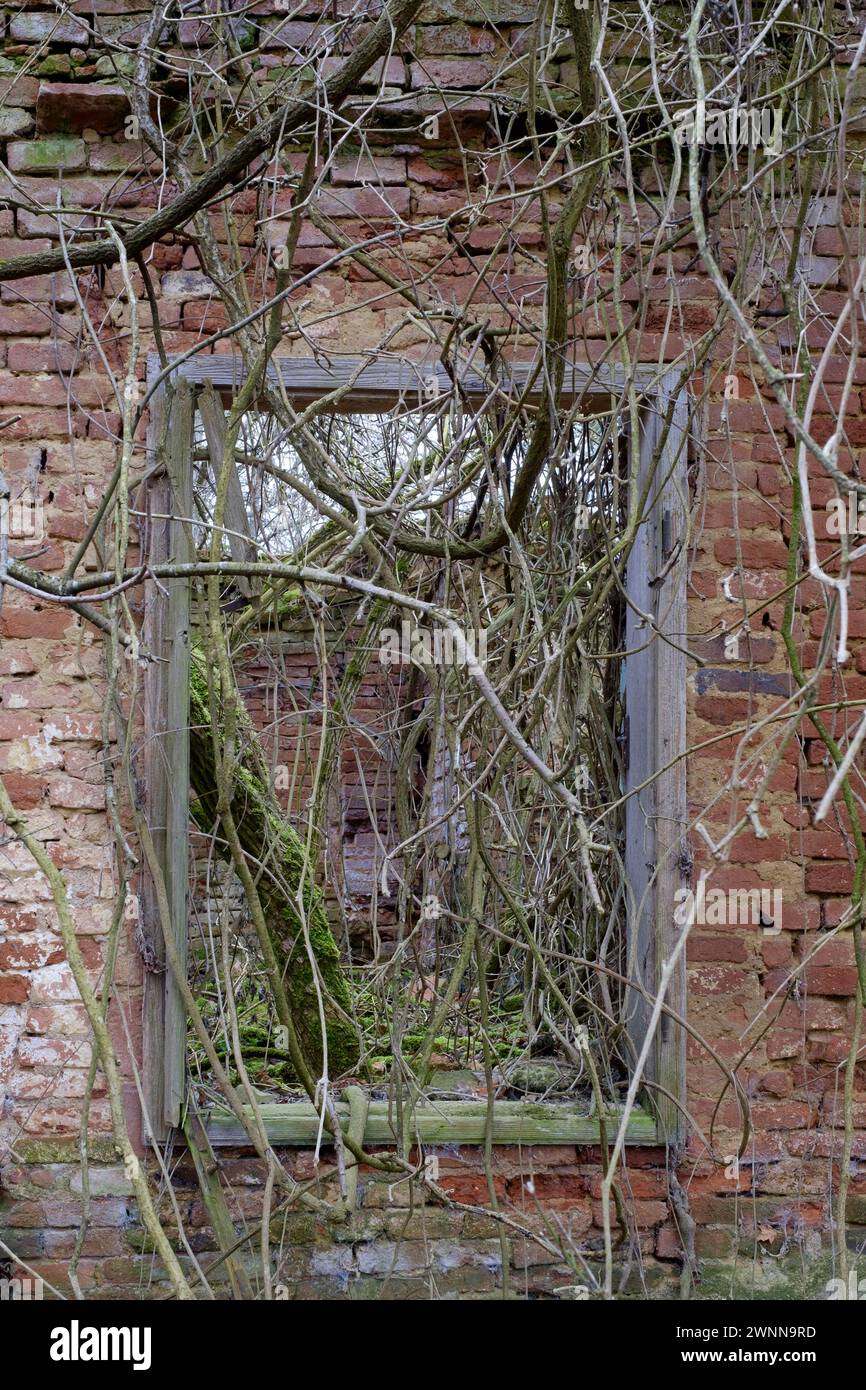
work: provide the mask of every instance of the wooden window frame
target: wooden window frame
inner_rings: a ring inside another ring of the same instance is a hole
[[[628,708],[626,875],[636,903],[644,902],[637,927],[630,930],[629,956],[645,989],[631,989],[630,1032],[636,1053],[642,1045],[661,969],[675,945],[674,892],[682,883],[686,827],[686,664],[687,410],[678,372],[639,367],[631,374],[640,392],[639,488],[648,478],[666,417],[671,427],[655,466],[651,510],[640,527],[627,567],[626,683],[642,693]],[[162,659],[149,663],[144,683],[143,805],[166,886],[172,934],[178,958],[185,969],[187,955],[189,778],[188,699],[190,599],[186,580],[146,581],[144,639],[147,649]],[[191,455],[197,390],[209,383],[227,400],[243,376],[237,358],[222,355],[181,361],[167,377],[154,353],[147,359],[150,406],[148,437],[148,562],[163,563],[188,558],[190,537],[182,519],[192,515]],[[180,994],[168,969],[154,881],[145,872],[140,893],[146,970],[143,1007],[145,1128],[149,1143],[164,1143],[179,1129],[186,1085],[186,1021]],[[396,359],[333,359],[327,368],[312,359],[280,358],[271,363],[293,404],[301,407],[351,382],[337,408],[350,413],[388,411],[401,402],[430,401],[433,375],[443,393],[453,388],[445,369]],[[627,1144],[662,1145],[682,1138],[685,1094],[685,1031],[675,1020],[686,1009],[684,952],[669,987],[644,1074],[655,1103],[635,1107],[625,1134]],[[599,1143],[599,1121],[565,1106],[499,1101],[493,1106],[493,1143]],[[423,1144],[482,1143],[487,1123],[486,1102],[463,1101],[418,1106],[415,1135]],[[262,1105],[268,1137],[276,1145],[314,1144],[320,1124],[312,1103]],[[625,375],[618,367],[575,364],[567,370],[562,400],[620,397]],[[395,1141],[389,1104],[373,1101],[367,1108],[363,1141],[378,1145]],[[211,1144],[238,1146],[249,1142],[229,1112],[213,1111],[206,1122]],[[489,397],[489,383],[468,372],[459,383],[467,400],[480,402]],[[529,366],[515,365],[508,385],[517,397],[525,392]],[[349,1104],[336,1107],[347,1127]],[[525,399],[538,400],[538,390],[530,387]]]

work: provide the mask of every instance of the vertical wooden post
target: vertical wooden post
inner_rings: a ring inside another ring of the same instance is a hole
[[[140,769],[142,812],[150,830],[158,863],[165,864],[166,790],[168,780],[164,763],[165,751],[159,733],[165,726],[165,685],[163,665],[166,606],[155,581],[145,581],[143,635],[144,648],[154,659],[146,664],[143,680],[144,724]],[[146,1140],[159,1143],[164,1137],[165,953],[155,887],[150,873],[144,868],[140,892],[141,912],[141,947],[145,966],[143,1000],[143,1079],[145,1103],[144,1127]],[[164,470],[153,474],[144,488],[144,507],[147,517],[143,539],[147,561],[155,565],[166,561],[169,551],[170,486]],[[166,425],[166,398],[161,390],[150,402],[148,464],[155,469],[158,455],[164,444]]]
[[[627,566],[626,589],[635,607],[627,606],[625,648],[630,653],[625,660],[624,678],[627,725],[626,743],[627,757],[626,790],[631,794],[626,804],[626,841],[625,854],[628,924],[628,974],[651,995],[655,976],[655,885],[652,878],[655,860],[655,785],[651,780],[655,762],[654,730],[658,693],[655,657],[656,638],[639,613],[653,613],[653,592],[650,582],[656,570],[655,518],[652,512],[640,523]],[[658,423],[653,401],[641,409],[641,439],[632,441],[631,448],[639,450],[638,493],[644,488],[658,438]],[[626,997],[629,1034],[636,1057],[643,1043],[651,1011],[650,1000],[637,990],[630,990]]]
[[[164,584],[146,584],[144,634],[145,646],[155,659],[149,666],[144,679],[145,739],[143,754],[144,810],[165,881],[173,936],[181,965],[186,965],[188,926],[189,720],[189,655],[190,589],[186,579],[170,579]],[[147,874],[142,888],[143,934],[146,967],[144,1009],[145,1073],[148,1137],[158,1143],[180,1120],[185,1088],[186,1022],[182,1000],[165,961],[162,927],[153,884]],[[188,525],[192,504],[193,405],[190,384],[180,379],[170,390],[156,394],[151,409],[151,440],[156,462],[165,464],[149,482],[148,511],[151,518],[147,558],[150,563],[184,563],[193,557]]]
[[[688,484],[685,451],[685,406],[678,400],[665,448],[657,463],[649,496],[652,509],[640,528],[627,568],[627,590],[637,608],[648,614],[676,647],[663,640],[630,607],[627,615],[625,679],[628,722],[627,791],[642,787],[628,799],[626,815],[626,874],[635,910],[629,925],[629,973],[647,992],[649,999],[633,989],[628,996],[629,1031],[636,1053],[643,1043],[663,962],[669,956],[678,930],[673,918],[676,889],[681,886],[681,846],[686,820],[686,765],[682,758],[665,772],[659,772],[685,749],[686,681],[686,636],[685,553],[681,553],[666,574],[675,547],[685,536]],[[647,1079],[682,1100],[685,1074],[685,1033],[663,1014],[647,1069]],[[638,488],[643,489],[649,477],[673,381],[667,380],[643,408]],[[682,1113],[673,1101],[656,1089],[653,1093],[661,1141],[674,1142],[683,1128]],[[667,993],[666,1003],[681,1013],[685,1003],[685,960],[681,960]]]
[[[655,639],[656,704],[653,737],[655,769],[660,769],[655,788],[655,946],[654,989],[658,989],[662,964],[670,955],[681,931],[674,920],[676,890],[682,887],[687,816],[686,749],[687,657],[686,542],[688,510],[688,475],[686,451],[687,411],[683,397],[675,402],[670,430],[658,474],[661,487],[654,511],[655,574],[664,576],[654,586],[654,616],[658,627],[670,640]],[[686,1031],[663,1014],[656,1039],[654,1078],[662,1089],[656,1095],[660,1139],[673,1144],[685,1130],[684,1114],[671,1097],[685,1098]],[[684,952],[669,983],[665,1002],[681,1015],[686,1007],[686,961]],[[664,413],[670,402],[664,387],[658,394],[656,410]]]
[[[169,774],[166,808],[166,885],[177,952],[182,969],[186,969],[188,937],[189,821],[190,583],[185,579],[170,579],[166,628],[166,694],[165,759]],[[172,395],[166,442],[166,461],[172,498],[172,520],[170,526],[171,559],[177,563],[189,563],[193,557],[189,522],[192,512],[193,401],[189,382],[178,381]],[[185,1095],[186,1061],[186,1011],[171,973],[166,972],[164,1117],[167,1125],[178,1126]]]

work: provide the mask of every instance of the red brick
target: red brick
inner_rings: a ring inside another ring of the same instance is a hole
[[[71,385],[59,377],[48,379],[35,379],[30,375],[0,376],[0,405],[24,405],[48,407],[65,405],[71,396],[77,404],[98,407],[108,402],[110,398],[110,388],[107,379],[78,374]],[[52,294],[49,289],[44,296],[50,299]],[[40,281],[51,277],[39,277]]]
[[[798,837],[796,842],[805,856],[813,858],[830,859],[848,859],[849,852],[839,832],[811,829],[807,829]]]
[[[89,129],[101,133],[111,133],[121,128],[129,110],[128,96],[120,86],[57,82],[40,84],[38,88],[37,123],[40,131],[62,133]]]
[[[732,723],[739,724],[745,723],[749,710],[749,702],[745,699],[738,697],[704,696],[696,699],[694,705],[697,717],[711,723],[727,725]]]
[[[723,565],[732,567],[741,564],[746,568],[761,571],[778,570],[780,579],[787,561],[787,548],[776,536],[765,539],[753,538],[747,535],[738,539],[731,534],[719,537],[714,541],[713,552],[716,559]],[[783,584],[779,583],[776,587],[781,588]]]
[[[488,1205],[490,1200],[487,1179],[480,1175],[467,1175],[449,1174],[441,1178],[440,1185],[454,1201],[471,1205]],[[505,1179],[495,1178],[494,1183],[500,1200],[505,1198]]]
[[[497,36],[490,29],[463,23],[450,23],[446,25],[437,25],[425,24],[419,27],[418,33],[419,37],[416,52],[423,54],[438,54],[451,55],[455,54],[494,53],[497,49]]]
[[[625,1204],[628,1212],[637,1227],[649,1227],[658,1225],[668,1219],[669,1213],[667,1203],[659,1201],[630,1201],[626,1200]],[[593,1202],[593,1219],[596,1226],[601,1227],[603,1223],[603,1206],[601,1202]],[[612,1198],[610,1204],[611,1223],[616,1227],[616,1213]]]
[[[7,303],[0,303],[0,335],[28,334],[47,334],[52,326],[50,313],[35,305],[11,305]]]
[[[811,954],[811,963],[816,966],[823,967],[831,965],[836,966],[849,966],[854,964],[855,959],[854,946],[852,935],[847,933],[822,938],[815,949]]]
[[[0,943],[0,971],[26,970],[57,962],[64,957],[59,941],[43,940],[29,936],[22,939],[12,938]]]
[[[847,1061],[851,1047],[851,1041],[844,1037],[811,1035],[807,1042],[807,1056],[811,1061],[826,1063],[834,1067]]]
[[[767,1056],[773,1061],[790,1056],[800,1056],[803,1048],[803,1033],[792,1033],[783,1029],[773,1029],[767,1039]]]
[[[331,170],[331,178],[334,183],[340,185],[363,184],[406,184],[406,159],[393,156],[373,155],[356,152],[351,154],[341,156],[335,160]]]
[[[856,994],[858,974],[855,968],[836,967],[810,963],[806,968],[804,973],[810,993],[826,996],[844,996]]]
[[[619,1175],[617,1180],[624,1195],[631,1199],[656,1199],[665,1200],[667,1196],[667,1178],[665,1173],[648,1170],[644,1171],[629,1167],[628,1171]],[[592,1175],[590,1189],[591,1195],[598,1200],[601,1196],[602,1174],[598,1172]]]
[[[689,988],[695,995],[730,995],[747,987],[752,977],[751,972],[726,969],[712,965],[701,964],[689,971]]]
[[[741,963],[747,959],[747,949],[744,941],[734,936],[703,936],[693,932],[690,936],[687,949],[689,961],[721,961]]]
[[[32,608],[16,608],[4,604],[0,620],[0,636],[7,638],[61,638],[76,624],[76,616],[60,608],[45,608],[38,611]]]
[[[41,726],[39,720],[35,716],[12,714],[0,711],[0,740],[15,740],[38,735]]]
[[[105,801],[104,788],[70,777],[52,779],[49,792],[49,801],[52,806],[94,810],[103,809]]]
[[[776,648],[775,641],[752,632],[739,634],[739,658],[735,661],[728,661],[724,636],[707,637],[697,636],[690,643],[690,651],[705,661],[728,665],[735,667],[739,664],[766,663],[773,659]]]
[[[760,1103],[752,1105],[751,1116],[753,1125],[759,1130],[768,1129],[801,1129],[810,1127],[814,1117],[812,1107],[804,1102]]]
[[[683,1247],[679,1232],[674,1225],[666,1225],[659,1228],[656,1237],[656,1254],[659,1259],[675,1260],[681,1258]]]
[[[12,372],[36,373],[55,372],[61,371],[67,373],[76,370],[80,360],[80,354],[75,345],[62,341],[45,341],[37,344],[25,342],[10,344],[7,359],[7,365]]]
[[[319,193],[316,206],[323,214],[334,218],[349,217],[377,220],[394,218],[409,213],[410,193],[407,187],[387,187],[379,189],[373,186],[363,187],[349,187],[330,190],[326,188]]]
[[[850,892],[853,886],[853,871],[848,864],[835,863],[833,864],[812,864],[807,866],[805,873],[805,884],[807,892],[835,894]]]
[[[35,78],[22,75],[8,76],[4,75],[0,80],[0,106],[32,108],[36,103],[39,84]]]
[[[761,1090],[770,1095],[781,1098],[788,1096],[792,1093],[794,1084],[792,1076],[786,1071],[775,1071],[762,1074],[760,1081]]]
[[[412,87],[477,88],[491,80],[496,70],[496,65],[492,60],[457,58],[431,58],[409,65]]]
[[[29,996],[30,985],[27,977],[20,975],[0,975],[0,1004],[24,1004]]]
[[[3,779],[6,790],[16,809],[23,810],[31,809],[42,804],[47,788],[47,783],[45,779],[17,772],[5,772]]]

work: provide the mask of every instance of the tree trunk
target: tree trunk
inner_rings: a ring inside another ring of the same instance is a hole
[[[328,1045],[328,1071],[332,1077],[351,1070],[358,1060],[358,1041],[349,1020],[352,1014],[351,995],[320,892],[312,879],[312,865],[305,865],[305,846],[286,819],[272,791],[268,768],[258,737],[241,709],[238,732],[242,747],[231,800],[231,812],[242,847],[249,857],[273,947],[281,966],[284,983],[301,1047],[312,1071],[318,1074],[324,1061],[319,1006],[314,974],[298,909],[297,894],[302,879],[304,913],[324,1004]],[[200,650],[193,650],[190,671],[190,777],[198,799],[191,809],[198,824],[210,833],[217,822],[217,795],[211,712],[205,662]]]

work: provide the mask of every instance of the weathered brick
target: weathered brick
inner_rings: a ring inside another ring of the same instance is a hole
[[[9,144],[7,153],[9,168],[15,172],[34,173],[63,170],[73,172],[84,168],[86,160],[84,141],[76,138],[58,135],[25,141],[14,141]]]
[[[0,296],[5,303],[15,304],[24,301],[41,301],[49,304],[70,305],[76,302],[71,280],[65,271],[50,274],[25,277],[4,283],[0,289]],[[37,332],[41,329],[47,332],[51,327],[51,318],[42,311],[40,317],[35,319],[33,327],[19,330],[25,332]],[[11,382],[5,382],[6,395],[14,394],[14,387]],[[40,404],[39,397],[34,397],[31,403]],[[22,404],[28,403],[23,399]]]
[[[105,802],[105,794],[103,786],[95,786],[83,781],[69,777],[60,777],[52,780],[49,791],[49,801],[51,805],[72,808],[94,810],[103,809]]]
[[[36,105],[39,83],[34,77],[19,73],[0,75],[0,109],[5,108],[19,109],[24,108],[31,109]]]
[[[34,122],[32,114],[23,108],[10,106],[0,107],[0,139],[13,139],[28,134],[33,128]]]
[[[29,995],[29,981],[24,975],[0,975],[0,1004],[20,1004],[25,1003]]]
[[[372,219],[391,218],[408,213],[410,204],[410,193],[408,187],[387,187],[380,189],[371,186],[358,188],[322,189],[316,203],[323,214],[336,218],[353,216]]]
[[[63,951],[60,943],[56,937],[38,933],[31,933],[21,938],[12,937],[0,943],[0,971],[19,971],[37,968],[47,964],[57,962],[63,958]],[[24,1055],[19,1045],[19,1059],[23,1059]]]
[[[496,71],[496,64],[492,59],[471,58],[450,58],[428,57],[421,62],[411,63],[410,68],[411,85],[416,88],[430,86],[448,88],[479,88],[492,79]]]
[[[496,52],[498,44],[497,36],[488,28],[461,23],[454,23],[445,25],[437,25],[425,24],[419,27],[419,39],[417,50],[420,54],[443,55],[468,54],[480,53],[487,54]]]
[[[853,871],[848,864],[837,863],[835,864],[811,864],[806,867],[805,884],[808,893],[831,893],[850,892],[853,885]],[[826,788],[826,779],[824,779],[822,789]]]
[[[167,272],[162,279],[162,292],[168,299],[194,299],[207,298],[216,294],[216,289],[212,281],[200,271],[180,270]]]
[[[73,132],[87,129],[100,133],[111,133],[121,128],[129,111],[129,100],[124,90],[119,86],[75,83],[42,83],[39,87],[36,105],[38,127],[41,132]]]
[[[10,34],[13,41],[26,43],[41,42],[56,44],[76,45],[86,47],[88,42],[88,29],[86,23],[69,15],[43,11],[20,14],[11,19]]]
[[[823,966],[818,955],[815,963],[808,964],[804,973],[810,993],[827,996],[853,996],[857,989],[858,974],[855,967]]]
[[[0,303],[0,334],[4,335],[49,333],[52,327],[51,316],[45,309],[34,305],[23,306]]]
[[[406,181],[406,160],[392,155],[374,155],[359,152],[343,155],[334,162],[331,171],[332,181],[336,184],[400,184]]]

